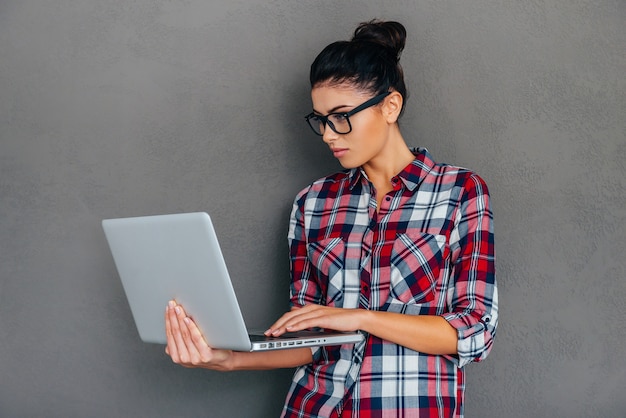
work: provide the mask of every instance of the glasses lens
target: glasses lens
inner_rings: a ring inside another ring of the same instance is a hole
[[[314,132],[318,135],[323,135],[324,127],[324,121],[318,116],[314,114],[311,114],[306,117],[307,122],[310,126]]]
[[[351,126],[348,117],[343,113],[334,113],[329,115],[328,116],[328,120],[329,124],[334,131],[339,134],[348,134],[351,130]]]

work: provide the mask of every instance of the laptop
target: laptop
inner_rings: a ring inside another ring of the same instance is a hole
[[[247,330],[218,241],[210,216],[204,212],[196,212],[102,220],[102,225],[140,337],[143,342],[166,344],[164,311],[169,300],[173,300],[182,305],[198,326],[208,344],[214,348],[241,351],[257,351],[328,345],[353,344],[363,340],[364,336],[358,332],[348,332],[307,330],[283,335],[279,337],[267,337],[260,331]]]

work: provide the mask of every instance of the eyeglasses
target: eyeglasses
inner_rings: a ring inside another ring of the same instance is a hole
[[[390,94],[392,92],[385,92],[370,99],[348,112],[340,112],[330,113],[326,116],[318,115],[312,112],[305,117],[306,120],[314,133],[320,136],[323,136],[327,124],[336,134],[349,134],[352,130],[352,126],[350,122],[349,117],[359,112],[377,104]]]

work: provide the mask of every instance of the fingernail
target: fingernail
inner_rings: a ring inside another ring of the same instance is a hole
[[[175,306],[175,308],[174,308],[176,313],[179,314],[181,313],[181,308],[179,306]]]
[[[168,307],[170,308],[174,308],[175,306],[175,302],[172,300],[171,299],[168,303]]]

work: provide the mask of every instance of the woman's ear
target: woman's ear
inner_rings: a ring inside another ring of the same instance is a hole
[[[397,122],[401,112],[403,104],[403,98],[401,94],[396,91],[392,91],[385,99],[383,107],[383,113],[388,123],[392,124]]]

